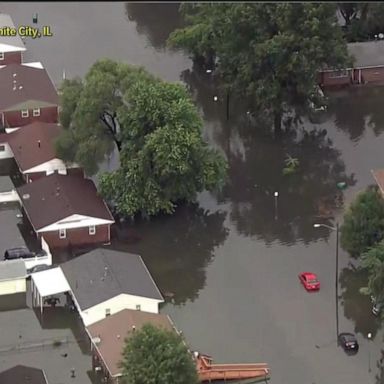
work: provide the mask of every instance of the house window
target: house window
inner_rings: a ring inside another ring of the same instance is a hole
[[[65,239],[66,237],[66,229],[64,228],[60,229],[59,230],[59,238],[61,239]]]
[[[105,311],[105,315],[106,317],[111,315],[111,310],[108,308],[106,308]]]
[[[340,70],[338,71],[334,71],[330,73],[329,77],[332,78],[339,78],[348,77],[349,75],[348,70]]]
[[[96,228],[93,224],[93,226],[89,226],[89,235],[95,235],[96,233]]]
[[[4,60],[4,52],[0,52],[0,60]]]
[[[29,110],[22,110],[21,113],[21,117],[24,118],[28,118],[29,116]]]
[[[40,116],[40,108],[34,108],[33,111],[33,116],[35,117]]]
[[[4,152],[5,150],[5,145],[0,145],[0,152]]]
[[[140,311],[141,309],[141,305],[136,305],[136,310]]]

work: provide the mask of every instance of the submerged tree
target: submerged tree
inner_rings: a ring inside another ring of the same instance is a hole
[[[273,116],[276,129],[280,129],[283,113],[293,105],[307,103],[313,96],[318,77],[318,71],[324,68],[344,68],[349,62],[346,44],[336,20],[336,5],[327,3],[286,3],[266,4],[262,3],[232,4],[209,4],[186,4],[182,9],[190,26],[174,31],[171,35],[169,41],[172,46],[184,48],[196,58],[211,62],[216,58],[219,72],[226,87],[238,95],[251,97],[253,106],[260,112]]]
[[[123,353],[123,358],[121,366],[123,367],[123,380],[127,384],[197,384],[198,382],[196,367],[191,355],[181,337],[173,331],[158,328],[150,324],[144,324],[142,328],[133,332],[127,340]]]
[[[384,202],[380,193],[376,187],[371,187],[359,194],[355,201],[350,206],[344,217],[344,221],[341,227],[341,246],[353,256],[359,256],[384,238]]]
[[[172,213],[179,201],[193,201],[197,193],[206,189],[211,190],[221,185],[225,179],[226,165],[224,158],[216,151],[208,147],[202,138],[202,120],[183,85],[164,82],[147,73],[144,69],[114,62],[110,60],[101,60],[94,64],[83,82],[76,80],[64,82],[62,89],[62,107],[61,118],[65,131],[56,144],[58,156],[67,161],[79,163],[88,174],[94,174],[98,169],[99,164],[116,146],[120,155],[120,169],[101,176],[101,192],[115,207],[119,213],[132,216],[140,212],[145,215],[154,215],[160,212]]]

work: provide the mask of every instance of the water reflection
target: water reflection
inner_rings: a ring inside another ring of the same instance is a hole
[[[131,2],[126,2],[125,8],[128,19],[136,23],[136,29],[138,33],[146,35],[151,45],[158,50],[166,48],[166,41],[170,33],[176,29],[183,27],[182,18],[178,10],[181,3],[153,3],[149,4],[145,3]]]
[[[176,304],[184,304],[188,300],[192,301],[198,297],[200,290],[204,288],[206,281],[206,267],[212,260],[215,248],[224,242],[228,234],[228,230],[223,225],[227,213],[219,212],[212,213],[195,205],[179,207],[173,216],[166,216],[154,218],[150,221],[140,221],[133,226],[127,225],[121,225],[117,232],[118,238],[113,241],[112,248],[137,253],[141,255],[152,274],[163,295],[169,298]],[[137,241],[132,245],[132,239]]]
[[[330,112],[334,114],[336,126],[340,129],[348,134],[351,140],[357,142],[362,138],[366,129],[372,129],[376,136],[380,135],[384,129],[384,110],[382,105],[382,101],[384,97],[384,87],[371,87],[351,88],[348,92],[341,92],[336,94],[330,98]]]
[[[372,306],[369,297],[360,293],[360,288],[367,285],[367,276],[366,271],[358,268],[350,267],[349,268],[345,268],[341,271],[339,280],[342,291],[340,303],[344,309],[344,314],[346,318],[351,320],[355,323],[354,330],[355,333],[359,333],[366,339],[369,332],[372,334],[373,340],[381,328],[381,322],[379,318],[374,316],[371,312]]]

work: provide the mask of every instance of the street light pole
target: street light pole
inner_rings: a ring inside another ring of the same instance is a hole
[[[338,285],[339,263],[339,224],[340,223],[336,222],[336,227],[334,227],[324,224],[315,224],[313,225],[315,228],[324,227],[334,231],[336,231],[336,241],[335,274],[335,291],[336,319],[336,338],[338,341],[339,331],[339,314],[338,295],[339,297],[338,290]]]

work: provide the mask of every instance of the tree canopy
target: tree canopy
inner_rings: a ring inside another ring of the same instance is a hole
[[[62,88],[62,110],[60,116],[65,131],[56,144],[58,156],[65,160],[80,164],[88,174],[94,174],[98,169],[99,164],[116,146],[120,155],[120,168],[115,171],[103,174],[100,180],[101,191],[104,197],[111,202],[119,213],[132,216],[140,212],[146,215],[154,215],[160,212],[172,213],[179,201],[193,201],[197,193],[206,190],[211,190],[222,185],[225,179],[226,163],[223,157],[216,151],[208,147],[202,138],[202,120],[185,87],[180,84],[164,82],[147,73],[144,69],[114,62],[110,60],[102,60],[95,63],[86,76],[83,82],[78,79],[64,81]]]
[[[123,354],[122,366],[124,379],[126,384],[198,384],[196,367],[191,355],[187,348],[183,342],[181,337],[174,332],[158,328],[150,324],[145,324],[141,329],[134,332],[126,342]]]
[[[324,68],[343,68],[350,62],[346,45],[336,19],[336,5],[328,3],[223,3],[217,4],[205,3],[203,4],[184,4],[182,10],[189,25],[172,33],[169,39],[170,45],[182,48],[192,54],[194,58],[202,58],[211,62],[216,59],[218,72],[226,86],[238,95],[249,96],[252,104],[257,110],[274,116],[276,129],[280,127],[282,115],[291,105],[304,104],[313,96],[318,77],[318,71]]]
[[[384,202],[380,193],[376,187],[370,187],[365,191],[360,193],[356,199],[351,205],[345,215],[343,224],[341,227],[341,246],[353,256],[359,256],[377,243],[384,239]]]

